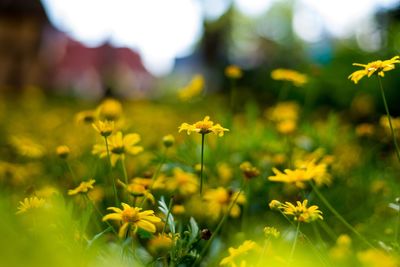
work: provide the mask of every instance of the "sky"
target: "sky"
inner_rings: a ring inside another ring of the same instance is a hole
[[[144,65],[153,75],[160,76],[166,75],[173,70],[175,58],[190,55],[203,33],[203,19],[214,20],[219,18],[227,9],[233,1],[236,9],[244,15],[256,18],[266,13],[273,4],[291,0],[145,0],[41,0],[52,23],[60,30],[65,32],[75,39],[90,47],[96,47],[107,41],[117,47],[128,47],[137,51],[141,54]],[[378,39],[374,38],[373,32],[374,24],[372,16],[378,9],[390,8],[398,4],[400,0],[292,0],[294,7],[293,28],[296,35],[306,42],[319,42],[327,31],[330,36],[337,38],[347,38],[355,34],[360,46],[368,51],[379,48]]]

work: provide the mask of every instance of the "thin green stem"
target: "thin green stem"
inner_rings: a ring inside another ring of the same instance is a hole
[[[385,95],[380,76],[378,76],[378,77],[380,88],[381,93],[383,101],[387,116],[391,132],[396,152],[397,157],[400,163],[400,150],[397,141],[392,124],[391,118]]]
[[[154,184],[154,182],[157,178],[166,160],[166,156],[167,154],[168,148],[165,148],[164,153],[163,152],[162,158],[156,170],[153,174],[151,179],[151,183],[149,189],[148,188],[149,192],[152,188]],[[145,202],[148,198],[148,195],[146,194],[141,203],[140,207],[144,207],[143,206]]]
[[[292,246],[288,262],[288,264],[290,264],[293,258],[295,250],[297,243],[298,238],[300,230],[300,221],[298,221],[296,229],[295,236]]]
[[[89,197],[87,194],[84,194],[84,195],[86,199],[92,206],[97,213],[100,217],[101,218],[105,217],[104,216],[98,208]],[[104,221],[110,228],[111,226],[112,231],[116,234],[118,234],[114,228],[108,221]]]
[[[262,251],[257,262],[257,266],[256,264],[257,267],[260,266],[261,262],[264,257],[266,251],[269,246],[270,242],[270,238],[266,238],[264,242],[264,244],[262,250]],[[264,263],[265,265],[265,262]]]
[[[376,248],[363,236],[352,226],[343,218],[329,202],[323,195],[315,185],[311,182],[310,183],[310,184],[312,188],[315,193],[319,198],[332,213],[351,231],[362,241],[367,245],[372,248]]]
[[[124,180],[125,184],[128,185],[128,177],[125,164],[125,160],[123,158],[119,161],[121,161],[121,167],[123,172]]]
[[[287,97],[289,92],[290,84],[289,82],[284,82],[284,83],[279,93],[277,101],[278,102],[285,100]]]
[[[231,203],[226,212],[222,218],[214,231],[211,236],[209,240],[207,240],[207,242],[203,248],[199,256],[194,263],[193,266],[197,266],[199,263],[199,262],[204,256],[212,242],[224,223],[231,211],[231,210],[236,203],[238,198],[242,192],[242,189],[240,189],[237,195],[233,201]]]
[[[66,159],[65,161],[66,165],[68,169],[68,170],[70,173],[74,181],[77,181],[77,178],[74,173],[68,161]]]
[[[397,204],[399,209],[397,211],[397,216],[395,228],[394,239],[394,243],[397,244],[398,244],[399,226],[400,228],[400,205],[398,204]]]
[[[205,138],[205,134],[203,133],[200,135],[202,136],[201,149],[201,162],[200,179],[200,195],[202,195],[203,183],[203,170],[204,166],[203,168],[204,162],[203,164],[204,156],[204,148]]]
[[[163,235],[166,229],[167,223],[168,225],[169,218],[171,211],[173,203],[173,197],[171,197],[170,200],[168,208],[168,211],[166,217],[164,226],[162,232]]]
[[[115,201],[115,203],[117,206],[119,202],[117,189],[116,186],[115,181],[111,174],[112,170],[111,158],[110,157],[109,149],[107,137],[104,137],[107,153],[108,162],[109,168],[109,176],[112,182],[113,189]]]

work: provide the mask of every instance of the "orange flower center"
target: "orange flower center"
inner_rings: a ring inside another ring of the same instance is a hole
[[[122,211],[122,219],[124,222],[128,222],[132,223],[136,222],[140,220],[139,211],[137,209],[133,208],[129,208]]]

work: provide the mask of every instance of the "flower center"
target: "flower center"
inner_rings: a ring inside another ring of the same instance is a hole
[[[138,210],[137,210],[133,208],[129,208],[125,210],[123,210],[122,215],[122,219],[124,222],[128,222],[133,223],[139,221],[140,219]]]
[[[125,150],[124,147],[125,146],[116,146],[112,148],[111,151],[112,153],[117,154],[123,154]]]

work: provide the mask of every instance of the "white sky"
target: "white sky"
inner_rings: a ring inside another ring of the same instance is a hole
[[[140,52],[146,68],[155,75],[166,75],[172,70],[175,57],[183,56],[190,54],[194,46],[201,36],[203,29],[202,22],[204,17],[208,19],[215,19],[225,12],[232,0],[87,0],[42,0],[52,23],[61,30],[66,32],[79,41],[90,47],[101,45],[106,40],[117,46],[124,46],[132,48]],[[315,42],[320,40],[325,31],[336,37],[344,38],[356,33],[357,26],[369,19],[377,8],[389,8],[399,3],[400,0],[296,0],[295,4],[293,25],[295,33],[306,42]],[[233,0],[238,11],[249,16],[258,16],[264,14],[274,3],[286,0]]]

